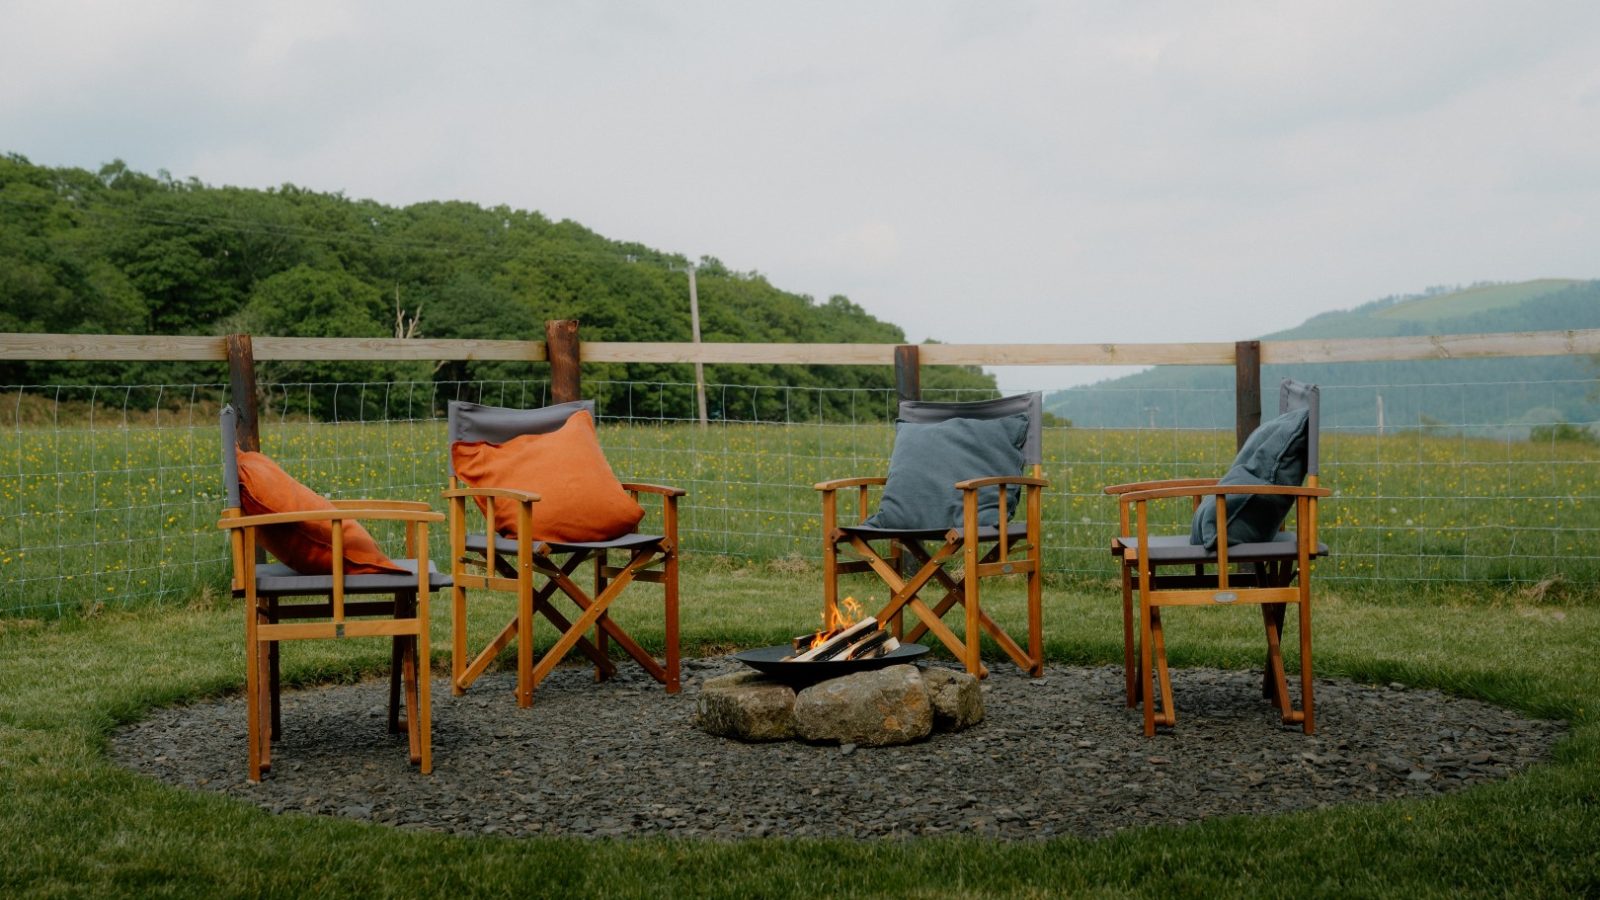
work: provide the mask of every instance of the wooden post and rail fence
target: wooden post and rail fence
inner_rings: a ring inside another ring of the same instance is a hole
[[[1210,365],[1235,367],[1236,436],[1240,443],[1261,421],[1261,365],[1579,355],[1600,355],[1600,329],[1357,339],[1175,343],[1029,344],[883,344],[595,342],[580,340],[578,320],[547,321],[544,341],[389,338],[306,338],[230,335],[223,337],[0,333],[0,361],[226,361],[242,448],[258,449],[255,361],[517,361],[548,364],[553,402],[580,400],[582,363],[893,365],[895,390],[901,399],[919,398],[921,366],[1121,366]]]

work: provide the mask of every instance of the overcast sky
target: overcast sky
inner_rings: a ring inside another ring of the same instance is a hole
[[[299,186],[396,204],[444,198],[529,209],[694,259],[705,254],[819,300],[841,293],[919,341],[1079,343],[1245,339],[1297,324],[1312,315],[1434,285],[1600,275],[1600,8],[1595,0],[1252,2],[522,2],[36,2],[0,1],[0,148],[44,165],[95,168],[113,159],[214,185]],[[1062,372],[1003,370],[1004,386],[1062,386]]]

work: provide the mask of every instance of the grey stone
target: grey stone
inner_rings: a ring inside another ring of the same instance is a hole
[[[795,691],[789,686],[766,678],[755,672],[741,672],[709,679],[701,688],[697,699],[695,725],[708,733],[750,742],[764,742],[792,739],[795,733],[794,724]]]
[[[985,714],[982,692],[978,679],[965,672],[942,668],[927,668],[922,671],[922,677],[927,687],[934,714],[934,730],[941,732],[957,732],[983,721]]]
[[[880,747],[910,743],[927,737],[933,728],[933,711],[922,676],[916,666],[898,665],[828,680],[802,690],[796,698],[794,709],[795,734],[805,741]]]

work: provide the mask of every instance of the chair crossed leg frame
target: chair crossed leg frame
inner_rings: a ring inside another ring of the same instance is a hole
[[[1260,605],[1267,645],[1261,694],[1279,711],[1284,724],[1300,724],[1305,734],[1315,733],[1309,586],[1301,579],[1298,588],[1289,587],[1297,581],[1297,566],[1291,561],[1276,560],[1254,563],[1253,580],[1257,589],[1289,589],[1297,592],[1297,598],[1276,600],[1254,600],[1244,591],[1239,599]],[[1135,579],[1129,566],[1122,569],[1127,707],[1142,705],[1145,736],[1154,736],[1156,725],[1175,726],[1176,716],[1160,609],[1166,605],[1200,605],[1193,599],[1146,602],[1146,598],[1163,596],[1159,592],[1170,586],[1189,585],[1209,579],[1199,566],[1193,576],[1145,574],[1135,624]],[[1289,602],[1297,605],[1300,659],[1301,709],[1293,709],[1281,647],[1282,630]]]
[[[1035,559],[1002,559],[1002,548],[1010,549],[1006,542],[996,540],[980,559],[975,544],[964,545],[947,534],[938,548],[930,553],[922,539],[906,536],[892,537],[890,553],[880,555],[867,539],[858,534],[848,534],[847,541],[865,565],[878,574],[892,593],[889,601],[875,616],[882,623],[892,623],[897,634],[903,633],[903,612],[909,608],[917,617],[917,624],[903,639],[915,642],[931,631],[974,676],[986,677],[989,671],[980,658],[980,629],[987,632],[1014,662],[1033,677],[1043,673],[1041,614],[1042,596]],[[986,569],[1029,574],[1029,648],[1025,650],[979,605],[977,580]],[[965,641],[943,622],[943,616],[959,603],[965,610]],[[952,576],[943,565],[965,549],[970,561],[961,579]],[[935,580],[946,592],[932,608],[919,596],[920,592]],[[921,564],[909,578],[903,577],[896,563],[902,550]],[[837,610],[837,583],[829,578],[824,595],[826,613],[831,615]],[[837,572],[859,571],[850,564],[835,564]]]
[[[521,549],[515,564],[506,554],[486,550],[485,575],[458,576],[452,594],[453,639],[452,692],[461,696],[513,639],[518,645],[516,697],[519,707],[531,707],[535,688],[570,651],[578,649],[596,665],[596,681],[613,677],[617,669],[609,657],[609,643],[613,640],[671,694],[680,691],[677,602],[676,554],[651,546],[629,550],[627,563],[612,567],[607,549],[577,548],[534,542]],[[635,580],[662,583],[666,596],[666,654],[664,664],[658,662],[608,616],[611,603]],[[483,650],[468,662],[466,611],[466,588],[490,589],[517,593],[518,612]],[[558,631],[556,643],[535,661],[533,623],[536,615],[543,615]],[[571,578],[583,563],[593,560],[595,587],[592,595]],[[558,590],[579,608],[577,620],[570,620],[549,601]],[[534,572],[544,576],[544,584],[534,588]],[[662,571],[648,568],[658,561],[663,561]],[[596,635],[592,642],[586,634],[592,627]]]

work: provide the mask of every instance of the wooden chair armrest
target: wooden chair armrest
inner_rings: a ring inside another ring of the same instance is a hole
[[[687,491],[680,488],[643,483],[631,482],[621,482],[622,486],[625,490],[642,493],[656,494],[668,497],[680,497],[686,495]]]
[[[386,509],[428,511],[432,509],[428,502],[418,501],[369,499],[340,499],[331,501],[336,508],[343,509]]]
[[[820,482],[814,485],[814,489],[822,492],[837,491],[845,488],[886,484],[887,476],[865,476],[867,477],[844,478]]]
[[[1045,488],[1049,486],[1048,479],[1017,475],[1018,476],[993,476],[970,479],[958,482],[954,485],[957,489],[965,491],[974,490],[984,487],[998,485],[1018,485],[1032,487]]]
[[[318,521],[349,520],[393,520],[411,522],[441,522],[445,520],[444,514],[427,510],[365,508],[361,509],[344,509],[297,511],[267,514],[230,516],[226,512],[217,527],[224,529],[235,529]]]
[[[473,488],[462,487],[443,490],[441,496],[447,499],[458,498],[486,498],[507,499],[519,502],[532,502],[540,500],[540,496],[535,493],[507,488]]]
[[[1103,488],[1103,493],[1114,495],[1121,495],[1133,492],[1172,487],[1198,487],[1216,484],[1219,479],[1213,478],[1204,479],[1168,479],[1112,485]]]

